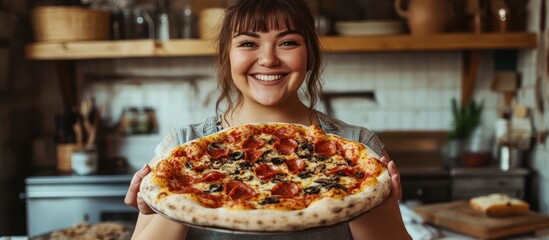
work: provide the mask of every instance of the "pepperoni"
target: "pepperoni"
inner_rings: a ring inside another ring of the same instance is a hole
[[[227,176],[223,173],[218,171],[213,171],[205,174],[200,180],[202,182],[212,182],[220,180],[226,177]]]
[[[271,195],[275,197],[284,198],[289,198],[293,197],[299,193],[300,189],[298,185],[292,182],[280,182],[274,186],[271,190]]]
[[[225,193],[234,201],[241,200],[245,200],[255,196],[255,192],[251,187],[247,185],[242,182],[236,181],[231,181],[225,184]]]
[[[201,172],[210,168],[211,167],[209,167],[205,165],[200,165],[192,167],[192,171],[193,170],[197,172]]]
[[[261,131],[259,132],[265,134],[269,134],[269,135],[274,133],[275,131],[275,127],[273,126],[264,126],[266,127],[262,127],[259,131]]]
[[[208,154],[212,157],[211,158],[215,160],[223,158],[228,156],[229,152],[229,149],[228,149],[211,148],[207,150]]]
[[[328,157],[333,156],[337,151],[337,146],[335,142],[331,140],[320,140],[316,142],[315,143],[315,150],[314,148],[316,154]]]
[[[288,138],[295,137],[298,135],[298,131],[294,128],[288,127],[281,127],[274,131],[273,135],[279,138]]]
[[[253,163],[257,162],[260,157],[263,153],[263,151],[259,150],[250,149],[246,149],[245,152],[245,160]]]
[[[223,206],[223,196],[219,195],[208,194],[201,191],[199,191],[194,194],[199,200],[202,205],[209,208],[217,208]]]
[[[294,173],[299,171],[305,168],[305,160],[301,159],[289,159],[285,161],[285,163],[288,169],[291,173]]]
[[[332,169],[327,172],[330,174],[334,174],[350,176],[354,176],[354,173],[353,168],[347,166],[343,166],[341,167],[337,167]]]
[[[169,188],[170,190],[179,189],[187,187],[191,187],[190,186],[198,181],[198,178],[195,177],[191,175],[185,175],[174,176],[173,181],[170,181],[170,185]]]
[[[256,149],[261,147],[265,145],[265,141],[263,139],[253,136],[247,139],[242,143],[242,147],[245,149]]]
[[[186,155],[186,151],[182,148],[176,148],[178,149],[174,149],[172,155],[175,157],[185,157]]]
[[[298,145],[298,144],[295,140],[288,138],[283,138],[275,143],[274,147],[277,149],[278,153],[284,155],[288,155],[294,152]]]
[[[183,165],[183,163],[177,159],[175,158],[170,158],[168,159],[160,162],[157,166],[155,171],[155,175],[159,178],[164,179],[169,179],[177,175],[177,169],[181,169]]]
[[[269,180],[276,176],[277,174],[282,173],[281,169],[273,165],[267,164],[262,164],[255,168],[254,171],[257,177],[265,181]]]
[[[239,132],[233,131],[229,133],[228,133],[226,138],[226,142],[228,143],[232,143],[232,144],[236,143],[240,141],[240,136],[241,136]]]

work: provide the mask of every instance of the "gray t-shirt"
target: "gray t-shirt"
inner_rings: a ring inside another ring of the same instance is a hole
[[[307,240],[330,239],[343,240],[352,239],[351,233],[347,222],[335,225],[288,234],[273,235],[255,234],[244,234],[225,232],[220,232],[196,228],[190,228],[187,239],[213,240],[217,240],[221,239],[226,240],[278,240],[282,239],[293,240]],[[191,140],[212,134],[221,130],[218,116],[208,117],[203,123],[187,125],[186,127],[173,129],[162,142],[155,147],[155,153],[159,156],[167,156],[174,147],[181,145]],[[335,119],[331,119],[323,113],[317,112],[321,127],[325,132],[364,143],[381,156],[384,146],[376,135],[372,132],[363,127],[351,125]]]

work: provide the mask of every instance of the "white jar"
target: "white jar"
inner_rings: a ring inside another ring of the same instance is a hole
[[[97,171],[98,163],[97,151],[93,148],[88,148],[86,149],[80,149],[73,152],[71,156],[71,164],[73,172],[78,175],[87,175],[95,173]]]

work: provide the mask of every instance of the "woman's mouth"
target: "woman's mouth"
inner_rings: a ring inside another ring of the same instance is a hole
[[[268,82],[275,81],[280,79],[285,75],[281,74],[274,74],[270,75],[264,74],[256,74],[252,75],[258,80]]]

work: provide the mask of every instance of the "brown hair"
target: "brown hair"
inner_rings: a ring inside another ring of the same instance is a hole
[[[279,29],[284,26],[279,26],[277,19],[280,17],[283,18],[285,25],[289,30],[298,32],[304,37],[307,48],[307,67],[309,71],[308,77],[305,81],[306,85],[305,97],[309,104],[310,115],[312,114],[317,103],[322,87],[322,83],[320,79],[321,67],[320,46],[312,15],[306,3],[302,0],[228,0],[227,5],[218,40],[218,62],[217,66],[218,86],[221,93],[216,103],[216,110],[219,111],[220,104],[225,100],[227,103],[227,113],[242,104],[242,94],[237,88],[232,80],[229,54],[231,42],[235,31],[266,32],[271,29]]]

